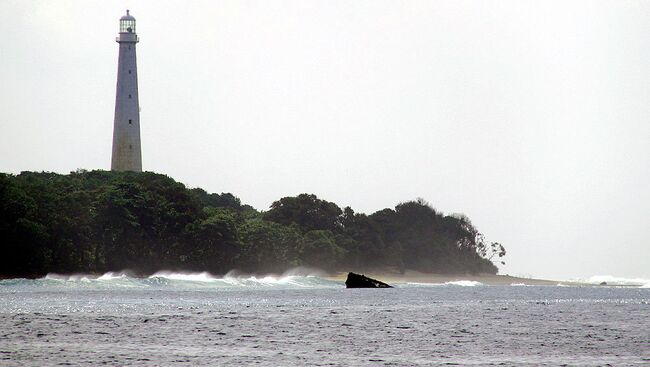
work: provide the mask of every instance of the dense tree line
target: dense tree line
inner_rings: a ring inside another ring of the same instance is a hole
[[[488,243],[465,216],[445,216],[420,199],[399,204],[393,209],[384,209],[370,215],[356,213],[349,207],[342,209],[335,204],[307,194],[283,198],[273,203],[268,211],[261,213],[229,193],[213,194],[198,188],[191,189],[162,174],[79,170],[68,175],[28,172],[17,175],[0,174],[0,276],[40,276],[48,273],[101,272],[127,269],[144,274],[162,270],[209,271],[219,275],[233,269],[257,273],[280,272],[299,265],[312,266],[327,270],[411,269],[441,273],[497,273],[491,259],[505,255],[505,249],[498,243]]]

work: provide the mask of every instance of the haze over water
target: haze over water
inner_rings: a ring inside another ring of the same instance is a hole
[[[110,273],[99,278],[50,276],[35,280],[16,279],[0,281],[0,365],[13,366],[95,365],[167,366],[233,365],[292,366],[317,365],[342,366],[358,365],[379,366],[505,365],[552,366],[565,365],[588,366],[638,366],[650,364],[650,317],[650,287],[485,286],[477,282],[457,282],[445,284],[397,284],[395,289],[345,289],[343,283],[313,276],[251,277],[214,278],[206,274],[160,273],[148,278],[136,278]]]

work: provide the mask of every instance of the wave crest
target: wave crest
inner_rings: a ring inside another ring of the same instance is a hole
[[[606,283],[606,285],[617,286],[635,286],[645,288],[650,288],[650,279],[638,278],[630,278],[620,277],[608,275],[598,275],[583,279],[579,280],[586,283],[599,284]]]
[[[161,278],[172,280],[194,282],[210,282],[219,279],[207,272],[194,273],[188,272],[179,272],[163,271],[159,271],[148,277],[148,279]]]
[[[458,281],[452,281],[444,283],[447,285],[461,286],[466,287],[479,286],[483,286],[484,284],[480,282],[476,281],[466,280],[460,280]]]
[[[223,276],[216,276],[208,272],[193,272],[159,271],[147,277],[141,277],[135,276],[127,271],[117,272],[108,272],[100,275],[84,274],[76,274],[66,275],[51,273],[40,279],[14,279],[10,281],[3,281],[4,285],[21,285],[30,287],[51,286],[64,289],[105,289],[144,288],[161,289],[165,288],[192,289],[220,289],[275,288],[284,289],[313,288],[340,288],[343,284],[339,281],[335,281],[322,278],[323,273],[317,270],[308,268],[296,268],[279,275],[249,275],[232,271]]]

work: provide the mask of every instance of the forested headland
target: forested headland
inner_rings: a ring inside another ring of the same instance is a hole
[[[491,260],[505,255],[505,249],[497,242],[488,243],[467,218],[461,215],[443,215],[421,199],[400,203],[393,209],[384,209],[368,215],[354,212],[350,207],[341,208],[335,204],[309,194],[281,198],[273,203],[267,211],[258,211],[229,193],[209,193],[199,188],[189,188],[165,175],[148,172],[141,173],[79,170],[66,175],[51,173],[23,172],[17,175],[0,174],[0,277],[39,277],[49,273],[100,273],[127,269],[140,274],[149,274],[159,270],[206,271],[221,275],[233,269],[251,273],[280,273],[296,266],[309,266],[331,271],[387,269],[408,269],[436,273],[497,273],[497,268]]]

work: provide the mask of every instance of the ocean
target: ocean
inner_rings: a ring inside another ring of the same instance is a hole
[[[315,276],[293,275],[270,277],[228,276],[219,279],[206,274],[159,273],[146,279],[108,273],[98,278],[83,276],[64,277],[52,275],[38,280],[12,279],[0,281],[0,366],[389,366],[650,366],[650,288],[632,287],[525,286],[521,285],[491,286],[469,281],[434,284],[397,283],[393,289],[345,289],[344,283]]]

